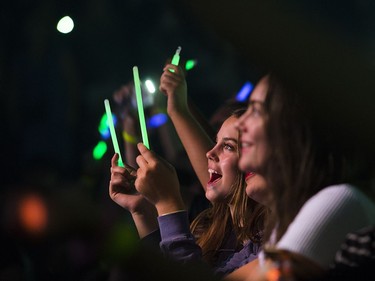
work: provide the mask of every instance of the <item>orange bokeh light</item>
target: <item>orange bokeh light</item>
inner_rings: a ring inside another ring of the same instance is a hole
[[[47,209],[46,205],[44,201],[40,196],[33,194],[26,196],[21,200],[19,207],[19,216],[22,227],[28,232],[34,234],[38,234],[42,233],[45,229],[47,225]]]

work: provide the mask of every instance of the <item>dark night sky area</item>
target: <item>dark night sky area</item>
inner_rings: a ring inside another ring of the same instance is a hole
[[[243,83],[251,78],[252,68],[242,63],[233,46],[198,24],[194,18],[188,14],[182,3],[170,1],[105,1],[96,0],[92,1],[14,1],[2,7],[1,12],[2,25],[1,68],[2,115],[5,122],[3,132],[3,164],[7,171],[3,180],[9,183],[38,166],[54,169],[65,178],[77,178],[82,171],[87,154],[91,152],[99,137],[97,127],[104,109],[103,100],[111,97],[114,91],[132,79],[132,66],[138,65],[141,77],[152,77],[157,84],[165,61],[174,54],[177,46],[182,45],[181,58],[186,59],[196,59],[199,65],[188,74],[189,93],[207,117],[219,106],[222,101],[239,90]],[[70,15],[75,22],[75,28],[71,34],[62,34],[56,31],[56,23],[63,15]]]
[[[173,55],[178,45],[182,46],[182,59],[197,59],[199,65],[188,74],[189,94],[207,117],[226,99],[238,91],[245,81],[255,79],[256,67],[243,59],[243,48],[212,30],[205,20],[195,15],[194,4],[190,5],[188,1],[159,1],[153,0],[135,1],[104,0],[84,1],[33,1],[17,0],[2,5],[0,17],[1,21],[1,91],[3,100],[1,104],[2,124],[2,143],[3,165],[7,171],[2,179],[7,183],[22,178],[22,174],[40,165],[55,169],[62,177],[75,178],[82,174],[87,157],[98,140],[97,126],[103,111],[103,98],[110,98],[115,90],[132,79],[132,66],[137,65],[140,71],[140,76],[151,77],[158,83],[164,62]],[[300,15],[313,23],[325,24],[337,34],[345,35],[355,44],[367,43],[369,50],[374,44],[373,4],[369,1],[286,1],[301,11]],[[70,15],[75,22],[75,28],[71,34],[62,34],[56,31],[56,23],[63,15]],[[215,19],[229,25],[230,18]],[[250,37],[249,41],[258,39]]]

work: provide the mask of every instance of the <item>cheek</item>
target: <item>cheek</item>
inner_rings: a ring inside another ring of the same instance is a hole
[[[252,127],[251,130],[249,130],[251,134],[255,141],[260,142],[265,142],[266,138],[264,126],[263,122],[259,121],[260,122],[254,122]]]
[[[265,158],[265,156],[268,152],[268,147],[267,140],[263,125],[259,124],[259,125],[254,127],[252,132],[253,138],[256,148],[257,153],[260,153],[261,158]]]
[[[262,136],[261,139],[262,140],[258,142],[257,151],[258,158],[262,163],[263,164],[267,161],[269,152],[268,144],[267,143],[264,136]]]
[[[233,183],[236,179],[238,172],[238,163],[239,159],[237,157],[233,159],[229,159],[225,161],[223,161],[222,166],[222,170],[224,173],[225,178],[225,182],[228,184]]]
[[[234,154],[229,157],[224,158],[226,159],[221,159],[221,169],[224,171],[232,172],[237,170],[237,166],[239,159],[240,158],[236,155]]]

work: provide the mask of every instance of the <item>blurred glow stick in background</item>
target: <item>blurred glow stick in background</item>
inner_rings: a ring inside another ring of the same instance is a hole
[[[166,114],[164,113],[159,113],[152,115],[147,121],[147,127],[152,128],[157,128],[163,125],[167,122],[168,118]]]
[[[138,68],[137,66],[134,66],[133,69],[134,82],[136,95],[137,103],[139,118],[140,125],[143,143],[148,149],[150,149],[147,132],[145,119],[144,112],[142,96]]]
[[[96,146],[94,147],[93,152],[93,158],[97,160],[100,160],[106,152],[107,150],[107,145],[105,141],[101,140],[100,140]]]
[[[118,163],[119,166],[124,167],[124,166],[121,155],[117,139],[114,125],[112,117],[112,114],[110,106],[109,101],[108,99],[105,99],[104,102],[105,107],[107,116],[107,120],[110,131],[113,144],[115,152],[118,153],[119,156]]]
[[[172,59],[172,62],[170,62],[174,65],[178,66],[180,58],[181,47],[179,46],[176,51]],[[174,72],[174,70],[172,69],[169,70],[172,72]]]
[[[192,69],[196,66],[197,62],[196,60],[192,59],[188,60],[187,60],[185,64],[185,69],[188,71]]]
[[[239,92],[238,92],[236,96],[236,100],[240,102],[246,102],[248,99],[254,87],[252,83],[248,81],[247,81],[242,87]]]

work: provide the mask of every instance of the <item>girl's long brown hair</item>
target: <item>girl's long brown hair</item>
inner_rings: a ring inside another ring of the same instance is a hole
[[[231,188],[231,193],[229,203],[214,203],[207,209],[202,212],[195,218],[191,224],[191,230],[197,240],[197,244],[201,247],[204,260],[211,264],[215,262],[215,256],[217,252],[232,232],[233,230],[236,235],[238,243],[238,247],[242,246],[245,241],[250,240],[256,243],[261,243],[261,239],[264,226],[264,222],[267,211],[265,207],[247,196],[246,189],[245,174],[238,169],[237,179]],[[247,108],[235,110],[231,115],[237,117],[243,114]],[[233,218],[230,211],[229,204],[233,206]]]

